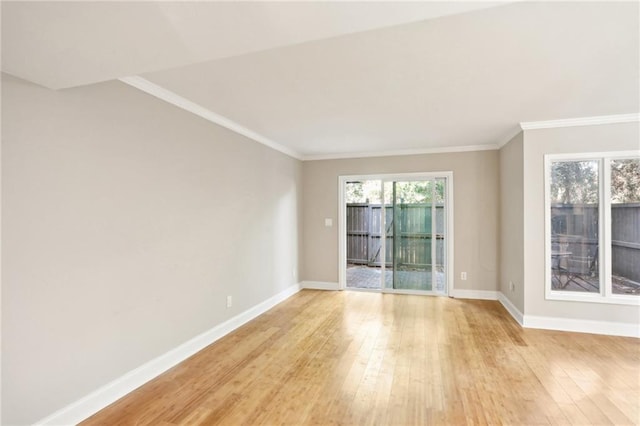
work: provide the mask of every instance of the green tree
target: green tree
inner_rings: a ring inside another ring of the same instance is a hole
[[[611,161],[611,199],[612,203],[636,203],[640,202],[640,159],[628,159],[626,160],[617,160]]]
[[[560,161],[552,163],[551,172],[551,196],[552,202],[567,204],[589,204],[598,202],[598,161]]]
[[[345,190],[346,203],[367,203],[378,204],[382,202],[380,180],[372,180],[370,181],[359,181],[347,182]],[[432,199],[432,189],[433,181],[409,181],[409,182],[396,182],[396,195],[398,202],[411,204],[420,203],[429,203]],[[445,179],[435,179],[435,199],[437,203],[443,203],[445,194]],[[393,201],[392,184],[388,181],[385,185],[385,203],[390,205]]]
[[[360,181],[347,182],[345,190],[345,198],[347,203],[368,203],[377,204],[381,203],[381,195],[380,181],[372,180]]]
[[[347,182],[345,188],[345,198],[347,203],[359,203],[363,202],[363,187],[362,182]]]

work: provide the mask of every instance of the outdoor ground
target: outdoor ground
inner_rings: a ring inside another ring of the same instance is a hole
[[[553,282],[553,289],[560,290],[597,293],[599,290],[599,278],[595,276],[573,274],[565,272],[554,271],[552,278]],[[640,284],[631,281],[622,277],[613,276],[612,279],[613,294],[623,294],[640,295]]]
[[[362,265],[349,264],[347,268],[347,288],[376,289],[381,289],[381,268]],[[561,289],[569,291],[598,292],[598,277],[559,274],[554,276],[554,289]],[[401,289],[420,290],[432,290],[431,283],[431,271],[421,270],[396,271],[398,275],[398,282],[402,284]],[[614,275],[613,280],[613,294],[625,294],[640,295],[640,284]],[[385,286],[391,289],[393,276],[391,268],[386,268],[385,273]],[[444,274],[436,271],[436,278],[440,288],[444,288]]]
[[[347,288],[381,289],[381,268],[377,267],[371,267],[364,265],[360,265],[348,264],[347,271]],[[397,277],[396,283],[398,288],[413,290],[432,290],[432,276],[430,270],[417,270],[413,269],[396,271]],[[393,274],[391,268],[385,270],[385,285],[388,289],[392,287]],[[444,273],[440,272],[436,272],[436,279],[439,288],[444,288]]]

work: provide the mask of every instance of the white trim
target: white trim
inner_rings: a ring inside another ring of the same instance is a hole
[[[524,322],[524,315],[520,311],[511,301],[508,297],[501,292],[498,292],[498,300],[502,305],[515,320],[518,324],[522,326]]]
[[[338,268],[339,279],[338,283],[339,289],[345,289],[347,284],[346,271],[346,250],[347,252],[346,245],[346,209],[345,190],[345,186],[348,176],[338,176],[338,199],[339,205],[338,228],[339,232],[338,245],[339,243],[338,252],[338,260],[339,270]]]
[[[454,184],[453,171],[447,173],[447,190],[445,206],[447,213],[445,217],[446,225],[446,233],[445,248],[447,280],[447,287],[444,294],[448,295],[455,290],[455,271],[454,266],[455,262],[454,255],[454,243],[455,239],[454,226]]]
[[[511,133],[509,137],[504,139],[496,145],[498,150],[499,149],[500,149],[506,145],[521,132],[522,132],[522,127],[521,129],[520,124],[515,131]]]
[[[498,300],[498,293],[500,292],[494,291],[482,290],[460,289],[455,289],[450,293],[451,297],[461,299],[467,299],[490,300]]]
[[[450,177],[448,176],[454,172],[445,170],[440,171],[424,172],[391,173],[373,174],[341,175],[338,178],[343,178],[344,182],[352,180],[381,180],[390,181],[394,180],[403,181],[410,179],[415,180],[427,180],[439,177]]]
[[[611,285],[603,285],[600,290],[602,295],[606,298],[613,296],[612,265],[612,239],[611,234],[613,229],[611,219],[611,159],[606,157],[599,160],[599,166],[601,169],[598,178],[601,189],[598,195],[602,197],[599,207],[599,241],[603,242],[598,254],[599,277],[604,277],[604,283],[611,283]],[[602,208],[602,206],[608,206],[608,208]]]
[[[634,122],[640,121],[640,113],[631,113],[629,114],[625,114],[587,117],[544,121],[523,122],[519,123],[522,130],[527,130],[553,128],[570,127],[578,126],[597,125]]]
[[[228,118],[218,114],[169,90],[162,87],[140,76],[126,76],[118,79],[122,82],[212,122],[301,161],[380,157],[465,152],[493,150],[499,150],[518,134],[520,130],[514,133],[508,138],[498,143],[477,145],[391,150],[317,154],[304,155],[290,148],[276,142]],[[519,122],[519,129],[526,130],[620,123],[635,122],[640,121],[640,113],[626,114],[531,122]]]
[[[349,291],[360,292],[379,293],[382,291],[378,288],[365,288],[351,287],[347,287],[343,290]]]
[[[408,149],[398,150],[376,151],[353,152],[343,153],[318,154],[306,155],[302,156],[302,161],[315,161],[320,160],[343,159],[379,157],[431,154],[447,153],[466,152],[493,150],[500,149],[497,144],[489,144],[485,145],[460,146],[448,147],[443,147],[423,149]]]
[[[199,116],[207,120],[253,140],[296,159],[301,160],[304,158],[299,153],[247,128],[228,118],[220,115],[175,93],[155,84],[148,80],[139,76],[131,76],[119,78],[120,81],[187,111]]]
[[[355,158],[398,156],[445,153],[493,150],[499,149],[498,144],[464,146],[444,147],[421,149],[413,149],[340,153],[318,154],[304,155],[292,149],[274,141],[230,119],[212,111],[140,76],[128,76],[117,79],[122,82],[198,116],[253,140],[296,159],[303,161]]]
[[[545,299],[549,299],[552,295],[551,284],[552,280],[551,271],[552,266],[551,255],[551,205],[550,201],[551,191],[551,164],[553,159],[548,155],[544,155],[544,183],[544,239],[544,254],[545,258],[544,262],[545,272]]]
[[[310,281],[304,281],[300,283],[303,289],[326,290],[332,291],[337,290],[341,290],[339,283],[332,282]]]
[[[80,399],[35,423],[37,425],[48,425],[77,424],[141,386],[231,332],[295,294],[301,289],[300,284],[294,284],[281,292],[184,343],[118,378]]]
[[[607,304],[630,305],[640,305],[640,297],[636,295],[632,296],[618,295],[611,295],[607,297],[604,296],[600,293],[581,293],[573,291],[565,291],[553,290],[550,295],[545,298],[548,300],[576,302],[598,303]]]
[[[524,327],[528,328],[574,332],[587,333],[640,338],[640,324],[588,320],[526,315],[524,317]]]
[[[524,315],[517,308],[502,292],[498,292],[498,299],[503,306],[518,323],[525,328],[572,332],[576,332],[640,338],[640,324],[587,320],[568,318],[547,317],[531,315]]]
[[[636,150],[615,151],[597,152],[584,152],[572,153],[550,154],[544,154],[544,157],[553,160],[567,160],[571,161],[596,160],[606,157],[614,160],[621,159],[634,158],[640,155],[640,149]]]
[[[387,234],[386,205],[387,201],[385,198],[385,186],[388,181],[380,180],[381,199],[382,209],[381,207],[380,230],[380,269],[381,273],[380,280],[380,289],[384,292],[387,285],[386,272],[387,264],[386,260],[387,248]],[[391,198],[389,201],[393,204],[393,200],[394,196],[393,191],[393,182],[390,182],[391,190],[391,194],[389,194]],[[390,278],[394,279],[393,270]],[[394,208],[392,205],[392,217],[393,215]],[[346,206],[346,201],[342,204]],[[392,263],[392,270],[393,268],[393,261]],[[389,225],[393,226],[393,223]],[[391,282],[393,288],[393,281],[392,283]]]
[[[385,288],[381,290],[379,289],[375,291],[387,294],[412,295],[428,296],[439,297],[448,297],[448,295],[441,292],[430,290],[399,289]]]

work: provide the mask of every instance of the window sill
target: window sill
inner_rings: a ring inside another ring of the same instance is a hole
[[[548,290],[545,296],[545,300],[566,301],[575,302],[598,303],[624,305],[629,305],[640,306],[640,295],[636,296],[618,295],[612,295],[605,297],[598,293],[584,294],[577,294],[574,292],[552,290]]]

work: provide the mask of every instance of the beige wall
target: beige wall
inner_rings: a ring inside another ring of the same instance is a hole
[[[500,149],[499,155],[500,171],[500,290],[515,306],[520,312],[524,313],[524,222],[523,175],[523,133],[519,132],[511,141]],[[514,285],[514,291],[510,290],[509,285],[512,281]]]
[[[524,206],[525,314],[528,315],[603,321],[633,323],[640,323],[640,308],[633,306],[545,300],[544,193],[544,154],[567,153],[600,152],[640,149],[640,135],[639,122],[629,123],[549,129],[529,130],[524,132]]]
[[[338,179],[339,175],[448,171],[454,171],[454,225],[455,289],[498,290],[498,210],[499,168],[497,151],[478,151],[473,152],[336,160],[307,161],[303,163],[304,187],[304,241],[303,250],[304,280],[311,281],[338,282]],[[333,218],[334,226],[328,229],[324,224],[324,218]],[[460,271],[468,272],[468,281],[460,281]]]
[[[2,350],[2,424],[29,424],[55,411],[112,380],[294,284],[301,238],[301,163],[118,82],[114,82],[55,92],[3,75],[2,112]],[[234,307],[226,309],[225,296],[234,296]]]

